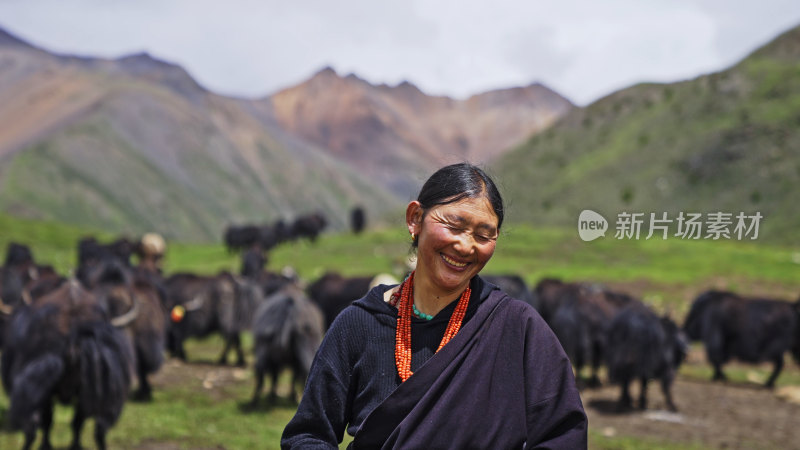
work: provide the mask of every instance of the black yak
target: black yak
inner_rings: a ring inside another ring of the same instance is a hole
[[[56,272],[49,266],[37,266],[34,261],[32,252],[28,246],[12,242],[7,245],[6,257],[3,265],[0,269],[0,302],[0,307],[10,313],[14,306],[30,300],[29,298],[25,299],[27,286],[32,282],[38,279],[41,274],[46,276]]]
[[[556,279],[543,279],[537,285],[534,291],[534,303],[540,313],[556,335],[574,367],[579,378],[585,364],[591,366],[591,375],[588,381],[588,386],[600,386],[598,373],[604,359],[608,331],[612,319],[618,310],[627,303],[637,301],[626,295],[610,291],[599,285],[586,283],[565,283]]]
[[[122,237],[108,244],[102,244],[93,237],[81,238],[77,246],[78,262],[78,266],[75,273],[76,278],[86,286],[90,283],[87,278],[90,271],[98,264],[105,260],[114,259],[119,261],[126,266],[130,266],[130,260],[135,250],[135,244],[126,238]]]
[[[130,258],[135,250],[136,244],[124,236],[110,243],[106,244],[101,244],[93,237],[81,238],[77,245],[78,255],[78,265],[85,265],[96,260],[101,259],[108,254],[110,254],[129,264]]]
[[[707,357],[714,368],[713,380],[726,380],[721,366],[733,358],[750,363],[769,361],[773,363],[773,370],[764,386],[772,388],[783,367],[785,353],[791,350],[800,363],[800,311],[798,305],[783,301],[766,299],[744,298],[730,292],[711,290],[701,294],[694,300],[684,324],[684,330],[691,341],[703,341]]]
[[[238,251],[252,246],[259,243],[261,232],[258,226],[254,225],[231,225],[225,228],[223,236],[223,241],[230,252]]]
[[[112,326],[104,310],[94,297],[73,280],[61,285],[58,289],[15,311],[8,332],[8,345],[2,356],[1,365],[2,383],[10,399],[8,418],[11,428],[23,430],[25,436],[24,449],[29,449],[35,440],[37,428],[41,428],[43,433],[41,448],[52,448],[50,438],[55,400],[74,405],[72,448],[80,448],[80,433],[86,419],[93,418],[95,422],[94,437],[98,448],[106,449],[105,435],[119,418],[129,389],[132,358],[127,344],[121,332]]]
[[[265,270],[267,259],[263,251],[260,246],[253,246],[242,254],[242,262],[240,272],[241,276],[259,286],[264,297],[268,296],[277,291],[284,286],[288,284],[297,282],[297,276],[293,269],[289,267],[285,267],[281,274]]]
[[[351,229],[354,234],[360,234],[364,229],[366,225],[366,216],[365,211],[363,207],[358,206],[351,209],[350,221]]]
[[[267,251],[284,242],[300,236],[301,235],[293,236],[292,232],[293,228],[289,226],[281,219],[280,219],[271,224],[257,225],[253,224],[239,225],[231,225],[226,228],[223,235],[223,240],[229,252],[240,251],[255,247],[260,247],[262,251]],[[317,222],[304,222],[308,219],[304,219],[303,225],[317,226]],[[307,226],[302,228],[311,230]]]
[[[51,266],[38,265],[34,262],[31,250],[25,245],[12,242],[8,245],[4,264],[0,269],[0,348],[2,348],[6,325],[15,308],[25,303],[31,303],[32,294],[40,295],[57,286],[63,280]]]
[[[0,310],[6,314],[11,314],[14,307],[23,303],[24,291],[25,284],[24,277],[16,270],[11,267],[0,267]]]
[[[246,365],[239,334],[250,327],[254,311],[263,298],[263,294],[259,285],[251,281],[224,272],[214,276],[203,276],[185,273],[175,274],[165,280],[168,301],[167,306],[172,320],[169,327],[167,347],[173,356],[186,360],[186,354],[182,343],[189,337],[205,337],[217,332],[221,333],[225,341],[225,347],[219,359],[218,364],[225,364],[230,350],[236,350],[236,364],[240,366]]]
[[[3,265],[7,267],[12,266],[17,267],[25,265],[33,264],[33,258],[31,250],[28,246],[14,242],[10,242],[7,246],[6,257]]]
[[[242,254],[242,262],[240,272],[241,276],[253,279],[257,278],[262,273],[267,262],[267,259],[264,252],[260,246],[253,246]]]
[[[290,229],[282,219],[278,219],[272,224],[267,224],[259,227],[259,239],[256,245],[260,246],[264,251],[268,251],[280,244],[290,239]]]
[[[295,389],[298,383],[304,383],[307,377],[315,354],[322,341],[325,330],[323,315],[317,306],[311,302],[301,289],[292,285],[288,285],[265,300],[257,309],[252,327],[254,339],[255,369],[255,388],[251,402],[252,407],[256,405],[262,389],[264,376],[270,373],[272,382],[269,400],[274,401],[277,396],[277,382],[280,371],[287,367],[293,370],[293,382],[290,390],[292,401],[297,401]]]
[[[566,285],[563,281],[555,278],[544,278],[539,281],[533,290],[532,294],[534,300],[533,302],[534,306],[545,321],[549,323],[550,319],[558,306],[561,294]]]
[[[327,220],[323,214],[319,212],[315,212],[296,218],[292,224],[290,230],[291,239],[307,238],[312,242],[314,242],[318,236],[327,226]]]
[[[376,280],[381,280],[379,284],[397,284],[393,277],[385,275],[369,276],[345,277],[335,272],[328,272],[308,286],[307,292],[312,301],[321,309],[324,315],[326,328],[330,326],[333,321],[340,312],[354,301],[362,297],[376,284]]]
[[[288,284],[297,284],[300,282],[296,273],[291,268],[287,267],[279,273],[264,270],[252,280],[259,286],[264,297],[266,297],[276,292]]]
[[[534,301],[534,297],[527,284],[519,275],[482,275],[481,277],[486,281],[499,287],[506,293],[513,298],[523,301],[535,307],[537,306]]]
[[[628,387],[632,381],[638,379],[641,385],[639,408],[646,409],[646,398],[647,384],[650,379],[659,379],[668,409],[672,411],[677,411],[671,395],[671,386],[680,365],[684,360],[688,350],[688,342],[684,334],[670,318],[657,316],[650,308],[639,302],[634,302],[618,311],[611,323],[609,329],[605,358],[610,381],[621,385],[621,395],[619,401],[619,409],[628,409],[632,407],[632,401]]]
[[[109,257],[94,265],[86,275],[87,286],[95,295],[99,303],[107,312],[114,326],[121,329],[128,340],[133,352],[138,386],[133,396],[138,400],[150,400],[152,396],[151,387],[147,377],[157,372],[163,365],[167,327],[166,310],[164,306],[165,301],[156,284],[115,257]]]

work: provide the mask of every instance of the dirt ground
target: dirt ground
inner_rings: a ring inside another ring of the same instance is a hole
[[[589,420],[590,429],[598,430],[606,437],[633,436],[678,444],[698,444],[703,447],[726,449],[800,449],[800,405],[784,400],[774,391],[767,390],[755,384],[715,383],[678,377],[673,387],[673,397],[679,412],[668,412],[658,383],[650,383],[648,389],[648,410],[623,413],[616,413],[616,400],[619,395],[619,388],[612,386],[583,391],[582,396]],[[638,382],[631,390],[633,398],[638,399]]]
[[[678,412],[668,412],[658,380],[650,381],[648,389],[648,409],[618,413],[616,402],[620,393],[619,387],[605,384],[602,388],[582,389],[581,394],[589,420],[590,430],[608,438],[613,449],[615,440],[619,439],[620,447],[631,448],[630,442],[652,442],[656,444],[671,444],[680,447],[723,449],[800,449],[800,385],[780,387],[774,390],[763,388],[761,384],[771,368],[769,364],[763,365],[756,371],[754,367],[734,362],[726,366],[726,370],[757,374],[747,382],[712,382],[695,374],[708,366],[702,348],[696,345],[690,352],[684,365],[684,371],[694,375],[679,375],[671,389]],[[190,380],[203,386],[212,397],[225,395],[224,386],[237,382],[252,387],[251,368],[220,367],[213,364],[185,364],[170,359],[153,379],[154,387],[181,384]],[[688,305],[698,292],[696,287],[653,283],[645,280],[608,284],[610,288],[627,292],[642,298],[653,292],[658,292],[660,297]],[[759,283],[742,287],[742,291],[777,298],[796,299],[797,286]],[[781,379],[800,380],[800,367],[788,358]],[[174,450],[168,443],[149,443],[136,448],[143,450]],[[705,288],[727,288],[728,279],[705,282]],[[631,385],[631,396],[638,402],[639,384]],[[288,387],[285,382],[278,395],[288,396]],[[669,306],[654,304],[657,309],[669,311]],[[685,312],[673,311],[679,318]]]
[[[800,398],[790,401],[781,397],[789,391],[797,396],[800,386],[768,390],[753,382],[733,382],[719,383],[679,376],[673,387],[673,397],[679,411],[675,413],[667,411],[659,382],[650,382],[648,390],[648,407],[646,411],[617,412],[616,401],[619,395],[619,387],[613,386],[582,390],[582,397],[589,419],[590,429],[609,438],[633,437],[660,443],[726,449],[800,449]],[[252,384],[248,369],[215,366],[211,364],[184,364],[171,359],[153,379],[155,388],[189,382],[201,383],[211,396],[224,395],[224,386],[234,383]],[[172,450],[169,444],[151,443],[136,448],[147,449]],[[702,354],[693,351],[687,364],[701,364]],[[638,400],[639,386],[636,382],[630,390],[633,398]],[[278,391],[282,395],[289,394],[285,388]],[[794,372],[798,372],[797,366],[786,369]]]
[[[674,413],[668,411],[658,381],[650,381],[648,388],[648,410],[617,413],[616,402],[620,394],[619,386],[605,386],[599,389],[582,389],[582,396],[591,428],[610,438],[621,436],[634,436],[662,442],[725,449],[800,449],[800,386],[787,386],[771,390],[762,387],[765,376],[756,376],[748,382],[718,382],[679,375],[672,389],[673,398],[679,411]],[[611,288],[629,292],[641,298],[648,292],[657,291],[675,299],[681,299],[688,305],[697,293],[697,288],[671,285],[656,285],[647,281],[610,284]],[[751,285],[741,282],[743,292],[776,298],[797,299],[797,288],[776,283],[755,283]],[[685,363],[696,368],[707,365],[703,349],[693,348]],[[797,365],[787,357],[787,362],[782,377],[800,372]],[[706,288],[726,289],[728,280],[708,280]],[[726,370],[732,367],[748,372],[754,367],[734,362],[726,366]],[[631,388],[631,395],[637,401],[640,387],[636,382]],[[770,364],[761,365],[761,374],[767,374],[771,368]]]

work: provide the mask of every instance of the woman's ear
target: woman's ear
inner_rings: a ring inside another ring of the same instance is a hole
[[[419,235],[419,231],[421,230],[423,211],[421,205],[418,201],[412,201],[407,205],[406,216],[406,221],[408,228],[410,234],[415,235]]]

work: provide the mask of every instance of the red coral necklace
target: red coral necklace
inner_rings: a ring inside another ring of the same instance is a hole
[[[414,272],[412,272],[395,295],[399,294],[399,301],[397,302],[398,314],[396,333],[395,358],[399,376],[404,383],[413,373],[411,369],[411,319],[413,303],[412,293],[413,289]],[[471,290],[468,286],[461,296],[456,307],[449,320],[446,330],[437,350],[437,352],[457,334],[460,328],[468,306]]]

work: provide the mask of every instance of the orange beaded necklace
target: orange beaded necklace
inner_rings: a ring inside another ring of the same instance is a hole
[[[398,314],[396,333],[395,358],[399,376],[404,383],[413,373],[411,369],[411,320],[413,301],[412,297],[414,273],[413,271],[399,289],[399,300],[397,304]],[[457,334],[460,328],[468,306],[471,290],[468,286],[461,296],[455,309],[452,314],[443,337],[438,347],[437,352]]]

